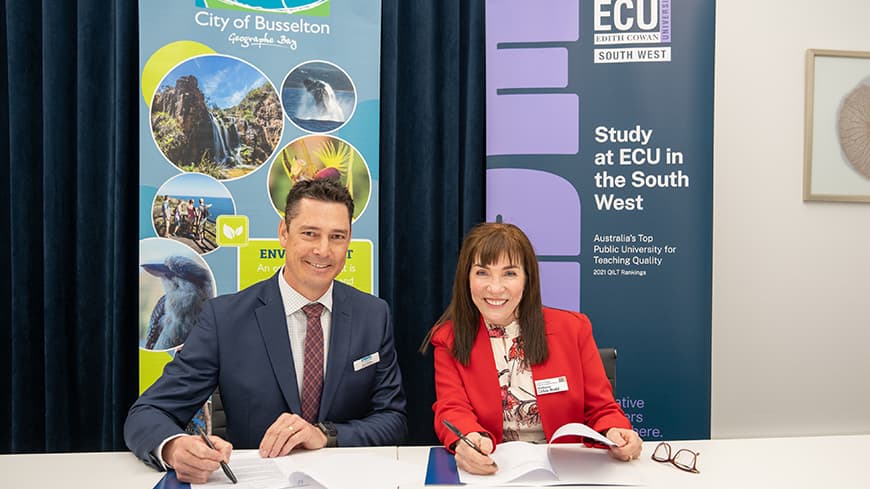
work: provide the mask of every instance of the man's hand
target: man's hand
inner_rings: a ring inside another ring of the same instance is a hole
[[[233,448],[231,444],[217,436],[209,437],[217,450],[210,449],[200,436],[185,435],[172,439],[164,445],[161,456],[165,462],[175,469],[178,480],[182,482],[201,484],[206,482],[212,472],[219,469],[221,461],[228,462]]]
[[[325,447],[327,443],[327,437],[320,429],[306,421],[296,414],[282,413],[267,430],[259,446],[260,457],[269,458],[286,455],[297,446],[307,449],[319,449]]]
[[[610,448],[610,455],[617,459],[627,461],[639,458],[642,448],[642,441],[638,434],[633,430],[620,428],[611,428],[605,433],[607,438],[617,443],[618,446]]]
[[[482,455],[469,446],[460,439],[455,448],[455,459],[458,467],[467,472],[473,474],[485,475],[494,474],[498,469],[493,460],[488,456]],[[493,444],[491,439],[476,432],[471,432],[465,436],[486,454],[490,454],[493,450]]]

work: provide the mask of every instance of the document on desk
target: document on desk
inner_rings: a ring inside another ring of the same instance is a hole
[[[310,451],[296,451],[285,457],[266,459],[261,458],[256,450],[243,450],[234,452],[230,461],[230,465],[238,480],[238,484],[232,484],[221,471],[214,472],[206,485],[191,484],[192,489],[208,489],[218,487],[224,487],[236,489],[274,489],[305,488],[340,489],[350,487],[362,489],[392,487],[415,481],[419,476],[419,467],[397,460],[394,452],[390,455],[367,453],[363,450],[350,452],[325,449]]]
[[[220,469],[211,474],[206,484],[190,484],[192,489],[202,489],[220,487],[232,487],[238,489],[280,489],[289,487],[287,476],[281,470],[275,462],[276,459],[262,459],[256,450],[239,450],[233,452],[229,464],[239,483],[234,485]]]
[[[507,442],[498,445],[496,450],[491,456],[499,466],[497,474],[484,476],[475,475],[459,470],[460,482],[468,485],[485,486],[542,486],[567,485],[642,485],[642,479],[635,464],[614,459],[604,450],[586,447],[582,444],[535,444],[524,442]],[[570,423],[557,430],[550,441],[569,435],[582,436],[610,446],[616,444],[587,426],[577,423]]]

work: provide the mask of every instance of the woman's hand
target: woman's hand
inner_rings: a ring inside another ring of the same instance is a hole
[[[486,475],[494,474],[498,469],[492,458],[488,456],[493,450],[493,444],[491,439],[476,432],[471,432],[465,436],[480,449],[486,456],[480,454],[467,444],[460,439],[455,448],[455,459],[458,467],[463,470],[471,474]]]
[[[611,456],[620,460],[627,461],[639,458],[642,448],[642,440],[634,430],[621,428],[610,428],[604,436],[618,444],[616,447],[612,447],[609,451]]]

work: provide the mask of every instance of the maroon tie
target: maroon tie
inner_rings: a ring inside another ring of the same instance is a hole
[[[307,421],[311,423],[317,422],[318,413],[323,381],[323,365],[324,345],[323,332],[320,318],[324,306],[318,302],[306,305],[302,308],[307,317],[307,328],[304,347],[305,347],[302,393],[302,411],[301,416]]]

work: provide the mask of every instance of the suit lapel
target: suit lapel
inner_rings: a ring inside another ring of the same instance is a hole
[[[319,418],[324,419],[327,414],[334,399],[341,380],[341,376],[345,370],[347,362],[354,359],[349,359],[349,355],[352,333],[352,306],[342,284],[334,281],[333,294],[333,308],[331,320],[330,335],[327,363],[319,412]]]
[[[567,409],[560,396],[548,395],[536,395],[537,406],[545,437],[548,441],[557,428],[566,423],[574,413]],[[554,358],[553,347],[550,346],[550,356],[545,362],[531,367],[533,382],[558,377],[566,374],[563,363],[558,358]],[[554,345],[565,339],[555,336],[545,322],[545,335],[548,345]],[[535,385],[535,394],[537,390]]]
[[[263,288],[259,297],[264,304],[255,310],[255,315],[275,376],[287,405],[292,413],[301,413],[301,405],[288,333],[284,307],[281,298],[276,275]]]

